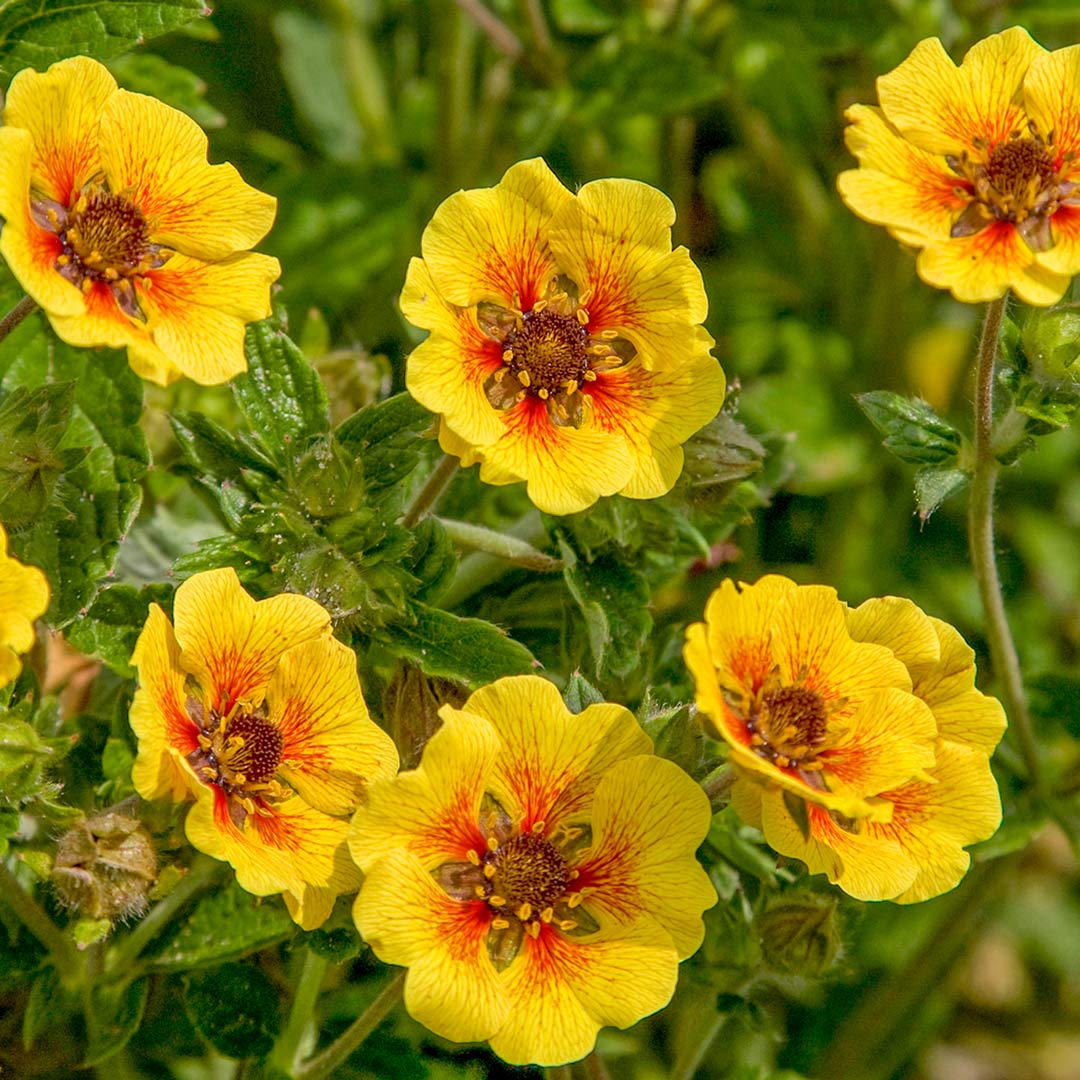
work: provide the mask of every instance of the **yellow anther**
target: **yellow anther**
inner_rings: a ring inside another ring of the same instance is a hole
[[[583,307],[578,307],[575,313],[578,322],[583,326],[587,325],[590,318],[588,310]]]
[[[478,853],[475,849],[469,849],[466,854],[468,861],[474,865],[480,865],[480,857]]]
[[[57,267],[62,267],[68,265],[71,261],[70,256],[63,254],[57,258],[56,263]]]
[[[197,737],[198,744],[203,751],[209,752],[213,744],[210,738],[200,733]]]
[[[612,351],[609,345],[598,343],[587,347],[586,352],[591,355],[602,357],[610,355]]]
[[[536,314],[541,312],[549,305],[550,301],[545,299],[537,300],[532,309],[532,313]]]
[[[541,820],[534,823],[531,828],[531,832],[535,834],[542,834],[545,830],[547,823]]]
[[[580,892],[570,893],[567,899],[567,903],[568,907],[573,908],[577,907],[582,901],[582,895]]]
[[[488,899],[489,904],[494,907],[503,907],[507,904],[505,898],[497,894],[492,894]]]
[[[545,923],[551,923],[554,917],[554,911],[553,907],[547,907],[540,912],[540,919]]]
[[[499,845],[498,840],[492,836],[488,837],[486,842],[489,851],[493,852],[497,851]]]
[[[571,919],[566,919],[559,922],[559,928],[564,931],[569,931],[575,929],[578,925],[576,921]]]
[[[584,380],[588,382],[596,381],[597,377],[596,371],[588,370],[584,374]]]
[[[545,401],[549,396],[549,392],[546,388],[540,387],[537,392],[538,396]]]
[[[523,386],[528,387],[531,385],[531,378],[527,370],[523,369],[516,374],[519,381]]]
[[[474,888],[474,892],[478,899],[485,899],[486,891],[484,887],[480,885],[476,885]]]
[[[556,403],[556,409],[557,413],[561,419],[566,420],[569,418],[569,413],[565,406],[561,403]]]
[[[776,765],[782,768],[788,767],[791,763],[789,758],[783,755],[777,754],[775,761]]]
[[[513,350],[508,348],[503,351],[502,355],[502,359],[505,364],[509,364],[512,360],[514,355]]]
[[[568,880],[576,880],[580,876],[578,871],[576,869],[572,869],[567,873]]]
[[[570,379],[563,385],[568,395],[573,395],[578,389],[579,385],[576,379]]]
[[[490,925],[491,929],[502,930],[509,928],[509,921],[502,918],[494,918]]]
[[[484,866],[483,871],[484,876],[488,879],[493,879],[496,875],[496,870],[494,866],[489,864]]]
[[[538,922],[533,921],[525,924],[525,929],[529,935],[535,939],[539,937],[541,926]]]
[[[81,284],[81,288],[84,293],[88,293],[91,289],[93,284],[93,280],[88,277],[83,280]]]
[[[523,922],[528,921],[532,914],[533,909],[531,904],[525,902],[520,905],[515,914]]]

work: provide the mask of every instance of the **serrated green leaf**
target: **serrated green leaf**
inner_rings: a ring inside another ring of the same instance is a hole
[[[438,597],[453,579],[457,566],[457,556],[445,529],[437,519],[429,516],[417,524],[413,531],[413,544],[404,567],[421,583],[415,595],[416,600],[428,601]]]
[[[88,1030],[88,1042],[83,1064],[88,1067],[96,1065],[110,1057],[124,1047],[140,1026],[149,994],[150,981],[147,977],[131,981],[116,983],[95,982],[90,991],[89,1005],[86,1011]]]
[[[58,60],[79,54],[104,59],[184,25],[209,12],[202,0],[47,0],[9,0],[0,6],[0,76],[9,77],[23,67],[42,69]]]
[[[178,922],[153,954],[144,958],[151,969],[178,971],[212,966],[227,961],[236,960],[291,937],[297,928],[283,905],[276,901],[263,901],[240,888],[234,881],[217,892],[199,901],[186,917]]]
[[[40,785],[42,770],[55,759],[55,752],[33,727],[13,712],[0,716],[0,788],[5,802],[14,805],[33,796]]]
[[[114,57],[108,66],[120,85],[127,90],[153,96],[170,106],[188,114],[203,128],[217,128],[225,125],[225,116],[205,100],[207,84],[194,73],[182,67],[170,63],[156,54],[145,52],[133,52]]]
[[[200,1035],[225,1056],[238,1059],[259,1059],[268,1054],[281,1027],[279,997],[276,987],[260,969],[250,964],[228,963],[209,971],[192,973],[186,977],[183,998],[188,1017]]]
[[[488,684],[501,676],[533,672],[536,663],[528,650],[497,627],[481,619],[465,618],[416,602],[408,604],[409,621],[387,625],[379,631],[379,637],[396,653],[409,659],[428,675],[460,680],[473,688]]]
[[[282,468],[306,449],[311,437],[329,432],[329,407],[325,391],[317,373],[300,350],[270,319],[248,325],[245,344],[249,370],[232,381],[233,393],[255,437],[269,458]]]
[[[338,440],[361,458],[369,493],[374,496],[397,485],[417,467],[424,442],[420,434],[432,426],[432,415],[407,393],[402,393],[359,411],[340,425],[336,433]]]
[[[914,478],[916,508],[922,523],[926,521],[946,499],[962,490],[968,484],[970,477],[966,471],[957,469],[926,467],[916,471]]]
[[[567,708],[573,713],[578,714],[591,705],[601,703],[605,700],[601,692],[586,679],[579,671],[574,671],[567,683],[563,696]]]
[[[939,464],[955,458],[962,444],[961,434],[937,414],[927,402],[884,391],[873,391],[855,396],[856,400],[862,410],[878,430],[887,437],[882,444],[901,460],[916,464]]]
[[[83,618],[76,621],[68,631],[68,640],[83,653],[101,658],[113,671],[124,677],[134,677],[135,670],[129,662],[138,637],[148,616],[150,603],[166,604],[172,596],[173,585],[159,584],[146,586],[140,589],[129,585],[111,585],[102,590]]]
[[[639,664],[642,652],[652,627],[652,618],[649,612],[650,590],[643,574],[609,556],[602,556],[589,563],[580,560],[567,542],[560,536],[559,543],[565,565],[563,573],[567,587],[583,615],[590,648],[595,662],[595,675],[602,681],[625,677]]]

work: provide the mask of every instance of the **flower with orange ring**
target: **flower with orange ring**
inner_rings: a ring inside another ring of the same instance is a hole
[[[244,324],[270,315],[270,288],[281,272],[277,260],[248,250],[266,234],[274,220],[276,200],[246,184],[231,164],[208,165],[206,136],[191,118],[153,98],[121,90],[106,68],[90,58],[78,57],[53,64],[44,74],[24,69],[11,82],[0,126],[0,253],[29,296],[45,311],[58,335],[72,346],[127,348],[130,365],[143,378],[164,385],[184,376],[203,384],[219,384],[245,370]]]
[[[393,742],[369,718],[358,680],[355,653],[332,637],[329,613],[308,597],[288,593],[257,602],[246,593],[232,568],[195,574],[178,587],[174,603],[175,627],[155,603],[132,655],[140,680],[129,717],[140,744],[132,775],[136,789],[144,798],[195,799],[186,819],[186,836],[197,849],[234,865],[240,886],[257,895],[282,893],[293,919],[307,930],[323,924],[338,896],[356,890],[361,878],[346,849],[347,820],[369,782],[395,775],[399,761]]]
[[[17,678],[21,667],[19,655],[30,650],[34,641],[34,621],[44,615],[49,605],[50,589],[45,575],[38,567],[25,565],[8,554],[8,540],[6,530],[0,524],[0,687]]]
[[[579,1059],[591,1051],[601,1025],[627,1026],[666,1005],[675,988],[679,961],[694,953],[703,939],[702,911],[715,903],[716,895],[694,854],[710,826],[710,807],[702,790],[673,763],[652,755],[652,743],[626,708],[596,703],[577,715],[568,712],[555,686],[537,676],[507,677],[474,693],[460,709],[442,707],[443,725],[428,742],[419,768],[373,786],[353,819],[348,846],[366,876],[353,910],[359,931],[383,961],[408,967],[404,1000],[411,1015],[442,1036],[459,1041],[488,1040],[495,1053],[510,1063],[555,1065]]]
[[[732,800],[742,819],[762,829],[772,848],[806,863],[858,899],[924,900],[955,887],[971,862],[965,846],[991,836],[1000,822],[1002,806],[988,758],[1006,728],[1001,704],[975,689],[974,655],[954,628],[925,614],[909,600],[893,597],[870,600],[852,611],[826,586],[802,586],[772,574],[749,586],[726,581],[709,598],[703,622],[689,628],[684,656],[696,684],[696,699],[710,733],[728,743],[735,777]]]
[[[603,494],[652,499],[669,491],[683,468],[683,442],[715,416],[724,400],[724,374],[708,351],[714,342],[701,325],[708,308],[701,277],[685,248],[672,249],[673,206],[661,192],[635,180],[605,179],[585,184],[573,195],[539,158],[513,165],[495,188],[456,192],[441,204],[423,235],[422,258],[411,261],[400,305],[409,322],[431,333],[409,356],[406,381],[412,396],[440,416],[440,444],[465,465],[481,462],[480,478],[496,485],[526,480],[529,498],[547,513],[566,514],[585,509]]]
[[[884,225],[900,242],[919,249],[917,272],[929,285],[949,289],[959,301],[978,302],[995,299],[1011,288],[1026,303],[1045,306],[1059,301],[1080,263],[1080,45],[1047,53],[1023,28],[1015,27],[976,43],[957,68],[936,38],[923,40],[898,68],[877,80],[879,107],[856,105],[848,110],[847,144],[860,166],[839,175],[838,188],[847,205],[865,220]]]

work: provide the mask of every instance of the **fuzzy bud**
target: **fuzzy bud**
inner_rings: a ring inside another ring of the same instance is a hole
[[[773,902],[756,920],[756,929],[759,936],[764,960],[775,971],[782,974],[816,978],[825,974],[835,962],[841,946],[836,910],[836,899],[831,896],[805,891],[787,895]]]

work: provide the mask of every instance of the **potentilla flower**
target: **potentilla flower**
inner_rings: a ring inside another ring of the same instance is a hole
[[[496,485],[526,480],[529,497],[540,509],[560,515],[585,509],[603,494],[652,499],[669,491],[683,468],[682,443],[717,414],[724,398],[724,374],[708,351],[714,342],[701,325],[708,306],[701,277],[685,248],[671,249],[674,208],[664,194],[642,183],[617,179],[594,180],[572,195],[539,158],[514,165],[495,188],[457,192],[440,205],[422,237],[423,259],[412,259],[400,303],[409,322],[432,333],[409,357],[406,379],[411,394],[440,417],[440,445],[467,465],[481,462],[480,478]]]
[[[769,844],[782,854],[798,858],[860,900],[922,901],[955,887],[971,863],[964,846],[992,836],[1001,820],[1000,798],[988,761],[1006,726],[1001,704],[975,689],[974,653],[952,627],[923,613],[912,601],[894,597],[870,600],[852,611],[826,586],[802,586],[772,574],[749,586],[726,581],[709,597],[704,622],[690,626],[684,656],[696,683],[696,698],[710,734],[727,741],[736,777],[732,800],[743,819],[762,829]]]
[[[346,849],[347,820],[369,782],[395,774],[399,760],[393,742],[369,718],[357,676],[355,654],[331,636],[330,614],[308,597],[288,593],[257,602],[245,592],[232,568],[195,574],[178,587],[174,602],[175,627],[155,603],[132,656],[141,680],[129,715],[140,746],[133,770],[134,787],[145,798],[195,799],[186,819],[186,836],[197,849],[234,865],[240,886],[257,895],[282,894],[293,918],[307,930],[326,920],[337,896],[357,889],[360,877]]]
[[[847,144],[861,166],[839,175],[838,190],[851,209],[869,221],[885,225],[897,239],[920,250],[916,268],[925,282],[949,290],[962,302],[997,299],[1010,287],[1028,304],[1049,305],[1060,299],[1080,264],[1080,47],[1047,52],[1018,26],[975,44],[957,69],[937,38],[922,41],[899,67],[876,81],[880,108],[857,105],[848,110]]]
[[[45,614],[49,604],[50,594],[48,582],[44,573],[36,567],[24,565],[8,554],[8,538],[4,527],[0,524],[0,687],[17,678],[21,667],[19,655],[30,650],[34,641],[34,621]]]
[[[155,99],[121,90],[105,67],[90,58],[78,57],[54,64],[43,74],[24,69],[12,80],[0,126],[0,253],[29,295],[42,307],[59,336],[71,345],[127,348],[131,367],[143,378],[165,385],[184,375],[202,384],[219,384],[246,369],[243,345],[245,323],[270,315],[270,286],[281,273],[276,259],[248,251],[272,225],[277,201],[244,183],[232,165],[208,165],[206,136],[191,118]]]
[[[576,716],[568,712],[554,686],[536,676],[505,678],[473,694],[460,710],[442,707],[443,725],[428,742],[419,768],[373,786],[351,823],[349,846],[366,877],[353,911],[361,933],[383,961],[408,967],[404,1002],[413,1016],[443,1037],[459,1041],[488,1040],[494,1052],[510,1063],[560,1064],[581,1058],[591,1050],[601,1025],[626,1027],[667,1004],[675,988],[679,961],[696,951],[703,937],[702,911],[717,899],[694,854],[710,826],[710,804],[699,787],[673,763],[653,756],[651,742],[628,711],[617,704],[594,704]]]

